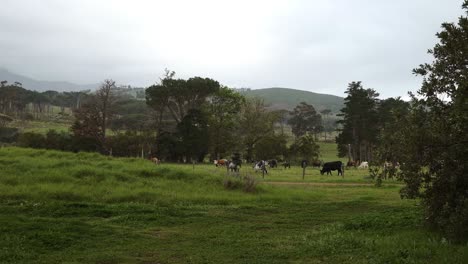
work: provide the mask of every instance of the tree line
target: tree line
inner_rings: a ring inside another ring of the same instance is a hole
[[[188,79],[176,78],[174,71],[167,71],[160,81],[146,89],[146,102],[147,108],[139,126],[127,126],[124,131],[118,131],[109,136],[107,131],[116,123],[120,123],[126,116],[115,111],[120,105],[115,94],[115,81],[105,80],[95,94],[84,102],[81,107],[74,111],[75,121],[71,128],[73,136],[82,140],[84,145],[89,146],[91,150],[116,154],[116,143],[126,135],[146,135],[142,137],[133,137],[137,142],[132,145],[140,145],[140,156],[155,156],[164,160],[180,162],[202,162],[207,156],[211,159],[229,158],[235,153],[241,153],[244,159],[250,161],[264,159],[315,159],[318,155],[318,147],[303,148],[311,151],[297,152],[288,147],[289,135],[275,126],[284,118],[284,111],[270,111],[264,101],[259,98],[246,98],[236,90],[229,88],[210,78],[193,77]],[[291,117],[289,124],[293,127],[295,138],[294,147],[316,144],[315,140],[309,137],[308,133],[317,133],[321,124],[321,117],[310,104],[302,103],[293,111],[288,113]],[[310,126],[298,128],[304,124]],[[315,118],[310,119],[309,113]]]

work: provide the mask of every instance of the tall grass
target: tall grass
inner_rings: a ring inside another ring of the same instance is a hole
[[[114,158],[91,153],[73,153],[15,148],[1,148],[0,153],[0,262],[5,263],[280,263],[290,262],[303,263],[465,263],[468,258],[468,245],[454,245],[442,237],[425,229],[421,224],[419,201],[401,200],[398,194],[399,186],[385,184],[381,187],[341,185],[323,187],[314,185],[267,185],[261,181],[302,181],[296,174],[298,167],[290,171],[279,169],[271,170],[264,180],[247,166],[242,167],[239,179],[226,174],[226,170],[206,165],[187,166],[179,164],[163,164],[158,166],[146,160],[131,158]],[[323,178],[312,172],[305,177],[310,182],[344,182],[348,176]],[[363,172],[357,170],[349,173],[350,181],[366,182]],[[224,188],[225,179],[241,182],[240,188]],[[243,190],[252,183],[260,182],[252,193]],[[246,182],[241,179],[249,174],[256,177]]]

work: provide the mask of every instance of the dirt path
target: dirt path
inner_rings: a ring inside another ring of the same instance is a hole
[[[296,185],[317,186],[348,186],[352,187],[357,186],[355,187],[362,186],[375,186],[375,184],[371,183],[342,183],[336,182],[338,183],[322,182],[324,183],[318,182],[291,182],[271,181],[264,181],[263,184],[278,185]],[[397,185],[399,184],[384,184],[384,186],[390,186]]]

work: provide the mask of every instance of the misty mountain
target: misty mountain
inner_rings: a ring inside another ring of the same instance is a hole
[[[81,85],[63,81],[43,81],[37,80],[21,75],[13,73],[3,68],[0,68],[0,81],[6,80],[9,83],[20,82],[23,88],[30,90],[34,90],[42,92],[49,90],[53,90],[62,92],[63,91],[78,91],[92,89],[90,90],[95,90],[98,86],[98,84],[93,84]]]

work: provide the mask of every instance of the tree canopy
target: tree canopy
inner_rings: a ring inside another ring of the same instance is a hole
[[[436,34],[439,41],[428,53],[433,56],[432,62],[420,65],[413,73],[424,77],[422,84],[416,95],[412,95],[411,114],[401,126],[404,134],[399,143],[405,145],[399,158],[402,163],[401,179],[406,183],[406,187],[402,191],[403,197],[422,197],[426,210],[426,220],[434,227],[441,230],[447,235],[455,239],[466,239],[468,235],[468,176],[468,168],[465,161],[468,156],[468,50],[468,0],[462,5],[466,15],[460,17],[457,24],[453,23],[443,23],[441,32]]]

